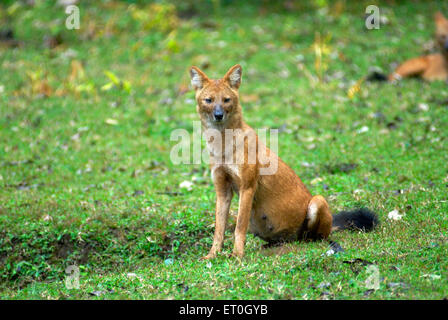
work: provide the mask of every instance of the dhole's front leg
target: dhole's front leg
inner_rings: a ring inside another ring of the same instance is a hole
[[[242,258],[244,254],[244,248],[248,226],[250,221],[250,217],[252,209],[253,200],[255,192],[255,187],[248,187],[240,190],[239,195],[239,208],[238,212],[237,223],[235,231],[235,240],[234,244],[233,255],[237,257]]]
[[[231,184],[226,175],[223,169],[219,168],[213,171],[213,178],[217,199],[216,198],[215,221],[215,227],[213,243],[212,247],[209,252],[207,256],[203,257],[203,259],[210,259],[215,258],[217,253],[221,251],[223,243],[226,225],[231,202],[233,195]]]

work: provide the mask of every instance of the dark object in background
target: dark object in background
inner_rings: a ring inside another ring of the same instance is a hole
[[[345,251],[340,244],[334,241],[330,241],[329,240],[330,248],[325,254],[328,256],[340,253],[345,252]]]
[[[331,174],[342,173],[348,173],[354,170],[358,167],[358,164],[354,163],[336,163],[338,164],[333,164],[325,165],[325,169]]]
[[[53,49],[62,44],[63,42],[63,40],[61,34],[56,34],[58,35],[45,35],[43,41],[43,43],[46,48]]]
[[[0,29],[0,45],[10,47],[17,47],[21,46],[22,42],[18,41],[15,39],[13,30],[9,28],[5,28],[7,29]]]
[[[5,30],[0,30],[0,40],[3,41],[10,40],[14,39],[13,31],[10,29],[3,29]]]

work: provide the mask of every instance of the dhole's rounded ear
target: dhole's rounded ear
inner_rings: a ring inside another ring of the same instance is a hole
[[[208,77],[206,76],[204,72],[201,71],[198,67],[194,66],[193,65],[190,69],[191,84],[195,90],[196,90],[200,89],[204,87],[205,83],[209,81]]]
[[[241,83],[242,77],[242,69],[241,65],[237,64],[229,69],[223,79],[227,82],[231,88],[238,89]]]
[[[434,15],[434,18],[437,24],[441,23],[448,22],[448,21],[443,14],[439,11]]]

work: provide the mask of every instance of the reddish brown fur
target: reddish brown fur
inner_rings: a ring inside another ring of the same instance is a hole
[[[420,77],[427,81],[442,80],[448,80],[448,50],[447,46],[448,38],[448,20],[439,12],[435,15],[436,33],[435,35],[436,41],[440,48],[440,53],[414,58],[407,61],[402,64],[388,77],[389,81],[394,81],[402,79],[400,78],[415,76]]]
[[[327,238],[331,232],[332,218],[328,205],[324,198],[320,196],[313,197],[294,171],[266,147],[266,153],[278,159],[278,170],[272,175],[260,175],[259,170],[270,164],[263,164],[258,161],[258,155],[256,163],[250,164],[247,160],[250,137],[254,137],[258,143],[258,138],[253,129],[244,122],[238,92],[241,81],[242,70],[239,64],[230,69],[222,79],[216,80],[211,80],[200,70],[196,66],[190,69],[192,84],[196,91],[197,109],[205,129],[212,128],[220,131],[223,142],[220,150],[224,152],[225,140],[224,129],[242,129],[241,134],[249,135],[244,140],[244,162],[239,165],[218,164],[212,160],[210,165],[217,197],[216,204],[216,217],[214,238],[212,247],[205,259],[214,258],[221,249],[231,200],[234,192],[239,195],[239,207],[235,232],[235,240],[233,254],[238,257],[242,257],[244,253],[244,247],[247,230],[270,242],[286,240]],[[213,111],[220,105],[224,110],[224,119],[220,122],[213,121]],[[219,149],[210,139],[207,143],[213,153]],[[311,221],[308,213],[311,206],[315,212],[315,219]]]

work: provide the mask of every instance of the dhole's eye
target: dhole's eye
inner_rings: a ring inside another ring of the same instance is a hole
[[[230,98],[224,98],[224,103],[226,103],[230,102]]]
[[[211,98],[208,98],[204,99],[205,102],[209,104],[210,102],[211,104],[212,100]]]

